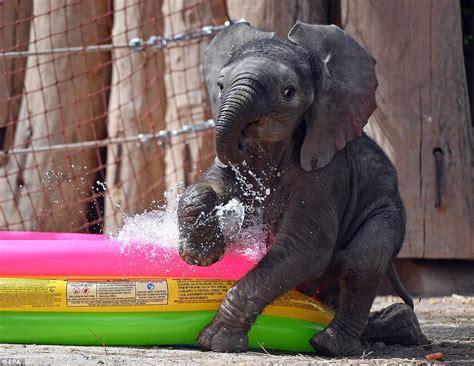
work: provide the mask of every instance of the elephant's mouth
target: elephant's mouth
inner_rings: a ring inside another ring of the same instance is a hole
[[[237,142],[237,147],[239,151],[243,153],[246,151],[247,147],[247,143],[257,139],[259,136],[259,131],[260,121],[253,121],[245,125],[245,126],[240,133]]]
[[[237,145],[238,150],[243,153],[244,152],[246,151],[246,138],[244,130],[242,130],[238,138]]]
[[[239,142],[246,142],[244,141],[250,139],[255,139],[259,137],[259,132],[261,124],[261,121],[257,120],[256,120],[247,124],[243,129],[241,133],[239,138]]]

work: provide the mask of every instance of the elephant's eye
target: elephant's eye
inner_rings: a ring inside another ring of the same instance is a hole
[[[217,84],[217,85],[219,89],[219,97],[221,96],[224,88],[222,82],[219,81]]]
[[[293,86],[288,86],[284,88],[282,92],[284,99],[288,101],[291,100],[295,93],[295,87]]]

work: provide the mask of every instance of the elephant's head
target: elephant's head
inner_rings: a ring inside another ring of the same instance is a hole
[[[238,164],[245,159],[246,141],[277,142],[289,137],[300,124],[304,122],[306,134],[301,149],[300,160],[302,168],[307,171],[319,169],[328,164],[336,152],[344,148],[346,143],[362,133],[362,129],[376,106],[375,99],[376,80],[374,66],[375,62],[366,50],[360,46],[346,33],[335,26],[310,25],[298,22],[290,31],[286,41],[279,40],[271,33],[260,31],[245,23],[237,23],[225,29],[208,46],[205,53],[205,70],[207,83],[216,124],[215,132],[217,157],[224,163]]]

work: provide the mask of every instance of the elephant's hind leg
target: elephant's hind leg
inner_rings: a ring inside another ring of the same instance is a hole
[[[335,317],[331,324],[322,332],[312,338],[311,343],[317,353],[327,356],[346,355],[354,353],[360,346],[360,337],[367,324],[368,316],[377,291],[380,280],[384,275],[391,260],[403,239],[402,233],[398,231],[398,226],[400,220],[395,213],[388,211],[380,213],[366,221],[349,244],[346,249],[335,254],[334,263],[338,276],[338,282],[340,289],[339,302]]]

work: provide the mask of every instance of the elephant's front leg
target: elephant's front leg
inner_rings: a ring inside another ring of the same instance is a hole
[[[327,251],[329,255],[316,255],[316,251],[309,249],[305,251],[298,250],[287,243],[279,243],[278,238],[276,242],[258,265],[235,285],[228,293],[224,301],[220,307],[212,323],[202,331],[198,338],[198,345],[204,349],[221,352],[245,352],[248,348],[248,342],[247,333],[257,317],[265,307],[281,294],[303,282],[322,273],[329,263],[331,251]]]

